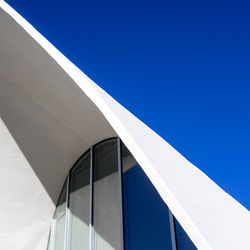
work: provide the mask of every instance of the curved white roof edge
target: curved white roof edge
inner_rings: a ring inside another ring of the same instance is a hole
[[[162,198],[170,209],[194,243],[199,249],[216,249],[220,250],[241,249],[246,249],[250,244],[249,238],[250,232],[250,222],[249,211],[224,191],[203,173],[188,161],[159,136],[153,131],[124,108],[85,75],[37,31],[32,26],[4,1],[0,0],[0,7],[9,15],[45,50],[92,101],[103,115],[134,156],[154,185]]]

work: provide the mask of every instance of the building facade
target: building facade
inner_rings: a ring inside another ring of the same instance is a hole
[[[127,249],[215,249],[222,250],[249,249],[250,224],[249,211],[225,192],[203,173],[188,161],[158,135],[117,102],[76,67],[23,18],[4,1],[0,0],[0,154],[0,222],[0,249],[8,250],[23,249],[27,250],[54,249],[66,250],[71,249]]]

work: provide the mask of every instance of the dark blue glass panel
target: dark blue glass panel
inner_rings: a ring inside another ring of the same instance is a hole
[[[128,250],[172,250],[171,240],[168,208],[161,198],[156,190],[146,175],[140,167],[137,165],[127,170],[123,175],[124,205],[125,243],[125,249]]]
[[[175,218],[175,227],[176,233],[177,249],[180,250],[195,250],[197,249],[186,233],[181,226],[177,220]]]

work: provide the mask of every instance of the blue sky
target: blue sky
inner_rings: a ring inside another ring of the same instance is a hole
[[[250,210],[250,66],[250,1],[244,1],[158,1],[93,1],[73,0],[69,1],[47,0],[28,1],[24,0],[6,0],[12,6],[52,43],[91,78],[123,105],[158,133],[189,160],[198,167],[226,191]]]

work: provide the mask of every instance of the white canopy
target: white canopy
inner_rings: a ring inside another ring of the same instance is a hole
[[[164,201],[192,240],[199,249],[237,250],[250,248],[250,222],[249,211],[226,193],[202,172],[188,161],[158,135],[118,103],[84,74],[39,33],[23,18],[8,5],[4,1],[0,0],[0,117],[0,188],[0,235],[1,249],[45,249],[47,241],[50,223],[55,205],[68,171],[80,155],[92,145],[104,139],[115,136],[119,136],[134,156],[148,176]]]

